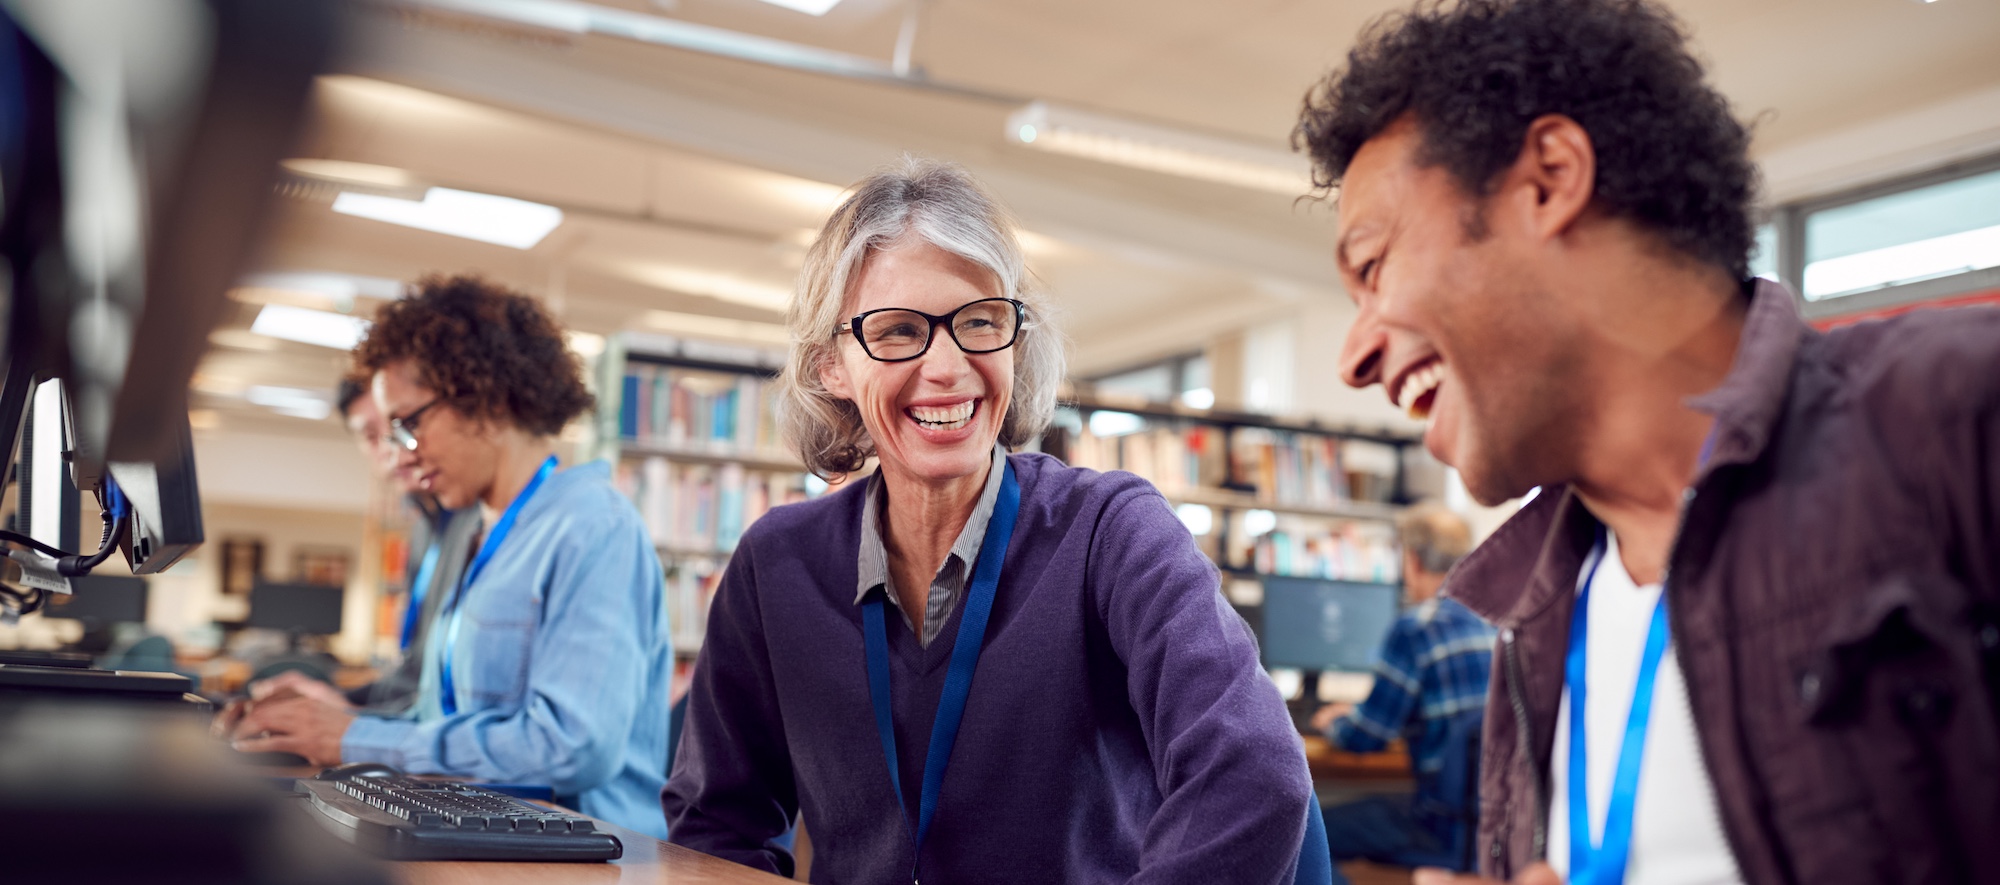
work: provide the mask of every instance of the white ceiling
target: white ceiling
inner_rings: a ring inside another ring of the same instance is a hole
[[[563,226],[526,252],[334,214],[325,200],[282,198],[260,271],[332,271],[403,280],[434,271],[476,271],[547,298],[573,327],[594,333],[654,327],[651,310],[774,324],[805,245],[845,186],[906,151],[964,162],[1023,219],[1032,266],[1057,303],[1083,373],[1198,348],[1207,337],[1340,297],[1325,251],[1333,214],[1325,204],[1052,156],[1004,142],[1001,124],[1017,104],[958,93],[813,75],[601,36],[577,36],[428,10],[374,4],[357,7],[348,61],[318,86],[312,125],[296,155],[398,166],[436,184],[554,203],[567,212]],[[2000,145],[2000,4],[1976,0],[1683,0],[1674,3],[1740,114],[1758,118],[1756,149],[1780,198]],[[1049,100],[1282,147],[1305,89],[1344,53],[1367,22],[1406,3],[1294,0],[924,0],[912,59],[934,81],[989,94]],[[847,0],[819,19],[750,0],[599,0],[606,5],[878,58],[889,58],[908,9],[903,0]],[[212,420],[334,434],[331,423],[254,417],[232,394],[251,383],[329,388],[340,367],[337,352],[224,332],[196,382]],[[245,304],[227,328],[246,330],[256,308]],[[1339,340],[1333,329],[1314,330],[1313,341]]]

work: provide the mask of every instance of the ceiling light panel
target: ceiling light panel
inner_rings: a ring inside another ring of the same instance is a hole
[[[525,250],[533,247],[563,222],[563,211],[552,206],[506,197],[433,186],[420,201],[351,192],[342,193],[333,203],[334,212]]]
[[[761,0],[765,3],[816,16],[822,16],[841,1],[839,0]]]
[[[332,406],[324,392],[286,387],[258,385],[249,387],[244,394],[245,399],[251,403],[281,414],[312,420],[322,420],[331,413]]]
[[[271,303],[261,308],[251,327],[252,332],[270,337],[342,350],[352,350],[366,333],[370,324],[358,317]]]
[[[1024,147],[1176,176],[1295,196],[1306,193],[1311,187],[1308,163],[1302,156],[1233,140],[1037,102],[1017,110],[1006,122],[1006,138]]]

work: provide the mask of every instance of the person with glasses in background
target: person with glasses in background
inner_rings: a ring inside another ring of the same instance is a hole
[[[1260,667],[1253,634],[1219,594],[1218,575],[1160,493],[1137,476],[1069,468],[1045,454],[1007,452],[1035,439],[1051,420],[1064,368],[1063,342],[1040,295],[1031,290],[1012,222],[956,166],[913,160],[861,182],[811,246],[788,317],[794,347],[780,381],[782,425],[806,465],[824,477],[849,476],[876,459],[874,474],[817,500],[771,509],[741,538],[714,598],[674,770],[663,798],[674,843],[782,875],[793,875],[793,858],[778,842],[801,814],[812,835],[814,881],[1289,883],[1307,862],[1329,877],[1323,834],[1313,859],[1300,851],[1315,804],[1302,747],[1279,696]]]
[[[473,537],[481,530],[478,508],[444,509],[431,496],[414,490],[413,477],[397,467],[399,448],[391,438],[386,417],[369,392],[370,378],[350,374],[339,381],[335,394],[335,407],[364,456],[379,475],[404,493],[411,508],[419,514],[409,548],[424,552],[411,558],[405,577],[409,590],[399,638],[400,657],[395,668],[373,682],[344,691],[299,670],[288,669],[248,685],[249,701],[264,701],[288,694],[306,694],[377,715],[392,716],[407,713],[416,702],[429,630],[442,600],[461,577]],[[221,735],[231,734],[248,704],[241,700],[230,703],[216,718],[215,729]]]
[[[234,729],[239,750],[297,752],[319,766],[345,761],[382,761],[407,771],[549,786],[563,805],[658,838],[667,835],[658,800],[665,778],[672,651],[662,571],[640,515],[611,484],[609,466],[599,461],[558,471],[554,436],[594,402],[558,325],[536,301],[473,277],[422,279],[411,296],[383,307],[355,356],[387,418],[397,469],[446,509],[478,508],[485,527],[460,580],[449,589],[423,661],[417,703],[407,716],[358,715],[322,699],[294,696],[253,704]]]

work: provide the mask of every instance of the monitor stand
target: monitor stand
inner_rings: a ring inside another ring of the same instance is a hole
[[[1314,670],[1303,670],[1301,674],[1301,689],[1299,698],[1287,700],[1287,707],[1292,716],[1296,730],[1301,734],[1316,734],[1311,720],[1323,704],[1319,698],[1319,685],[1322,671]]]

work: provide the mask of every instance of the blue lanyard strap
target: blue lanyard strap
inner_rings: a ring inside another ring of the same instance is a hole
[[[1572,620],[1565,670],[1570,699],[1568,782],[1569,836],[1570,852],[1569,881],[1575,885],[1617,885],[1624,881],[1631,848],[1638,781],[1648,732],[1658,671],[1670,636],[1664,586],[1652,614],[1613,779],[1601,840],[1593,840],[1589,813],[1586,722],[1587,698],[1587,622],[1590,587],[1597,569],[1608,554],[1605,530],[1600,526],[1597,544],[1585,569]]]
[[[400,639],[400,648],[405,651],[409,650],[421,617],[421,611],[441,555],[442,537],[434,532],[418,570],[411,582],[407,596],[407,604]]]
[[[505,540],[526,503],[553,472],[557,464],[557,457],[550,454],[530,481],[509,505],[488,533],[477,554],[460,581],[451,603],[451,615],[442,646],[440,700],[445,716],[457,713],[453,672],[454,652],[462,621],[464,596]]]
[[[1638,782],[1650,721],[1658,671],[1670,638],[1667,598],[1668,588],[1664,585],[1651,617],[1617,761],[1601,839],[1593,841],[1588,808],[1587,730],[1585,726],[1587,694],[1587,617],[1590,587],[1599,566],[1608,554],[1607,530],[1600,524],[1595,545],[1582,570],[1573,613],[1565,664],[1565,676],[1570,702],[1568,780],[1569,837],[1570,849],[1569,882],[1573,885],[1623,885],[1630,856]],[[1722,425],[1712,424],[1698,455],[1698,466],[1708,464]]]
[[[913,838],[913,864],[935,813],[945,768],[959,730],[996,593],[1004,559],[1019,510],[1020,490],[1010,463],[1005,468],[995,510],[989,522],[978,557],[926,755],[918,815]],[[901,787],[890,695],[890,675],[883,595],[877,593],[863,603],[862,612],[870,694],[876,724],[887,761],[891,783],[905,822],[910,818]]]

